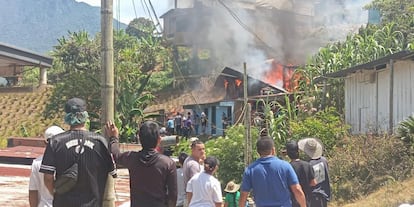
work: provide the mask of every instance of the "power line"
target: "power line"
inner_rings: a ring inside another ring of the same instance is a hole
[[[136,5],[135,7],[135,2],[136,1],[132,0],[133,7],[135,16],[135,18],[139,18],[137,16]]]
[[[218,0],[218,1],[229,13],[238,24],[244,29],[251,34],[259,41],[268,49],[273,52],[277,53],[277,51],[266,43],[263,39],[259,36],[251,29],[244,23],[242,21],[237,15],[237,14],[228,7],[222,0]]]
[[[117,9],[116,7],[117,11],[117,14],[116,14],[118,22],[117,20],[117,30],[120,31],[120,20],[121,22],[120,17],[120,0],[118,0],[117,3]]]
[[[160,33],[164,32],[163,31],[162,25],[161,25],[156,13],[153,6],[151,2],[151,0],[148,0],[149,3],[153,13],[157,22],[156,27],[158,26],[160,29],[161,30]]]
[[[141,0],[141,6],[143,10],[143,13],[146,14],[147,14],[147,12],[145,8],[145,6],[143,0]],[[149,15],[149,14],[148,13],[148,15]]]

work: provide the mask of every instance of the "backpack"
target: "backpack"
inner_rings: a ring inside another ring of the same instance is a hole
[[[55,193],[58,194],[64,194],[70,191],[76,186],[78,179],[78,163],[80,159],[80,154],[77,154],[77,156],[75,162],[59,176],[59,178],[55,180],[54,185]],[[85,140],[86,139],[82,139],[82,143],[78,138],[78,143],[80,144],[79,153],[81,153],[84,146]]]

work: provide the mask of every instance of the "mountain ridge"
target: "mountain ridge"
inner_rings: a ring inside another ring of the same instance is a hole
[[[0,8],[0,41],[18,47],[27,49],[38,53],[45,54],[53,50],[53,46],[58,44],[57,39],[67,35],[69,31],[74,32],[85,30],[92,36],[96,35],[100,30],[100,7],[91,6],[83,2],[77,2],[74,0],[38,0],[34,1],[20,0],[2,0],[2,5]],[[127,25],[121,23],[114,19],[114,29],[119,22],[121,29],[125,29]]]

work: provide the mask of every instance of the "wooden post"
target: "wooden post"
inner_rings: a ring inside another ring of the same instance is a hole
[[[244,70],[243,77],[244,100],[244,109],[245,129],[246,127],[245,134],[245,153],[244,162],[246,168],[251,162],[252,156],[252,154],[251,125],[251,106],[248,102],[248,87],[247,68],[246,64],[244,61],[243,66]]]
[[[391,59],[389,65],[390,63],[390,80],[389,103],[389,133],[390,135],[393,134],[393,127],[394,115],[393,111],[394,105],[394,99],[393,95],[394,87],[394,63],[393,59]]]

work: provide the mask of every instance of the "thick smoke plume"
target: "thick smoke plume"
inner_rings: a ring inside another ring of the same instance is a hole
[[[250,75],[261,74],[268,68],[264,62],[272,58],[282,64],[304,64],[307,58],[316,52],[321,47],[329,42],[342,40],[351,32],[355,32],[362,25],[367,23],[367,12],[362,8],[371,0],[177,0],[177,8],[195,8],[194,14],[188,22],[190,28],[199,28],[192,37],[198,48],[209,49],[212,56],[217,59],[219,65],[241,69],[243,61],[247,63]]]

